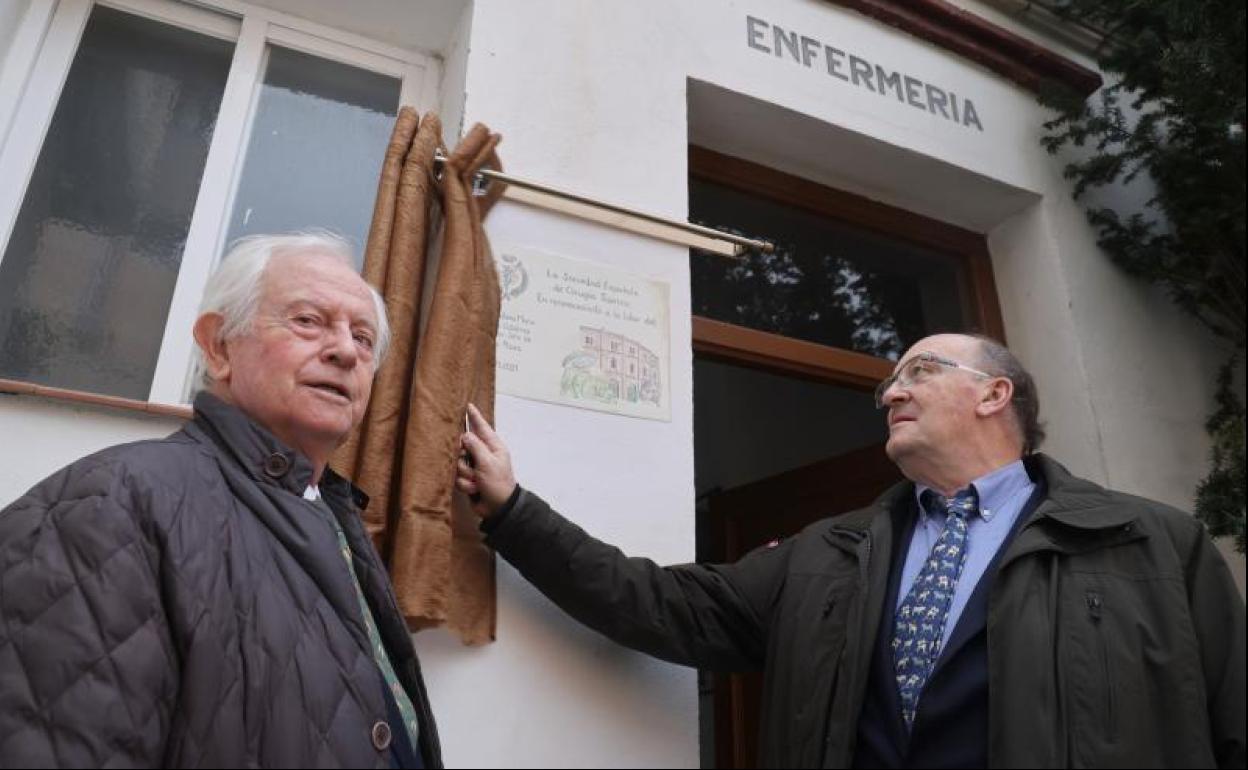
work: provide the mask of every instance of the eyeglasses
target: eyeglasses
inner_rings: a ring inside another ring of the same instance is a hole
[[[885,408],[884,397],[886,393],[894,384],[907,389],[923,383],[942,371],[942,367],[962,370],[983,378],[991,378],[992,375],[929,352],[921,352],[902,363],[892,375],[882,381],[875,390],[875,405],[877,409]]]

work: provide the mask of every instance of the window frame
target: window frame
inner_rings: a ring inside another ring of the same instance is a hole
[[[266,70],[269,47],[273,44],[401,80],[399,105],[412,105],[421,113],[437,107],[442,73],[441,59],[429,53],[406,49],[238,0],[196,0],[194,4],[180,0],[55,0],[31,4],[20,22],[0,79],[0,261],[4,254],[91,11],[99,5],[236,43],[190,223],[147,399],[148,404],[186,405],[193,389],[194,349],[191,331],[202,292],[221,255]],[[62,389],[38,387],[42,391],[68,392]],[[104,399],[119,400],[102,394],[90,394]]]
[[[696,145],[689,145],[689,176],[857,227],[940,251],[960,262],[962,281],[960,289],[964,313],[971,323],[970,331],[985,334],[1005,342],[1004,327],[985,235]],[[694,353],[710,359],[862,390],[871,390],[891,372],[895,363],[889,359],[733,324],[694,314],[692,318],[692,344]]]

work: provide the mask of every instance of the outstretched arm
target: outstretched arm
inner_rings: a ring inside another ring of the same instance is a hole
[[[461,491],[479,496],[473,507],[483,518],[488,544],[518,569],[530,582],[574,618],[619,643],[675,663],[722,670],[760,669],[764,656],[771,609],[783,583],[788,563],[789,545],[759,549],[733,565],[683,565],[663,567],[646,558],[630,558],[611,545],[599,541],[549,507],[540,497],[517,486],[505,444],[475,409],[470,409],[471,433],[465,434],[463,445],[471,460],[461,458],[457,483]]]

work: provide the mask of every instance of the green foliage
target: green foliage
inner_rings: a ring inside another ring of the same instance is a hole
[[[1237,550],[1245,552],[1245,518],[1244,513],[1245,487],[1245,409],[1232,391],[1234,359],[1222,368],[1219,377],[1219,388],[1216,396],[1218,408],[1205,424],[1212,438],[1212,469],[1197,489],[1197,511],[1212,535],[1234,536]]]
[[[1073,180],[1076,199],[1099,187],[1129,183],[1143,173],[1156,190],[1143,211],[1124,213],[1105,206],[1090,205],[1087,214],[1106,253],[1129,273],[1164,287],[1173,300],[1229,345],[1232,357],[1219,377],[1218,406],[1206,425],[1213,440],[1210,475],[1199,485],[1196,512],[1215,534],[1235,534],[1241,552],[1244,548],[1244,406],[1233,385],[1234,362],[1245,352],[1245,0],[1057,0],[1053,5],[1063,17],[1105,32],[1097,63],[1112,80],[1091,99],[1060,93],[1047,94],[1043,101],[1058,111],[1041,143],[1052,153],[1073,147],[1078,158],[1065,165],[1065,176]]]

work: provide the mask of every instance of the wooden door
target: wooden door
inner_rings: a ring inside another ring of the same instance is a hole
[[[883,445],[875,445],[840,455],[710,496],[707,501],[711,549],[709,561],[732,562],[759,545],[797,533],[814,521],[867,506],[885,490],[903,477],[886,456]],[[711,675],[714,692],[716,766],[723,768],[752,768],[756,766],[762,678],[760,673]]]

